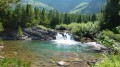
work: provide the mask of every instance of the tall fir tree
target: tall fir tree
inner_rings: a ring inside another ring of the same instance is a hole
[[[38,25],[37,24],[35,21],[34,12],[32,6],[33,5],[27,4],[26,9],[26,14],[25,18],[26,26],[25,24],[26,27]]]
[[[41,12],[39,8],[35,7],[34,10],[35,17],[35,21],[39,23],[41,22]]]
[[[19,24],[21,27],[22,19],[22,8],[21,4],[17,4],[19,5],[16,5],[15,10],[13,12],[13,17],[11,18],[15,19],[11,21],[15,24],[12,25],[16,25],[13,27],[18,28]]]
[[[44,8],[43,7],[42,14],[42,23],[40,23],[46,26],[48,26],[50,23],[46,12]]]
[[[119,14],[120,8],[120,4],[119,3],[120,1],[118,0],[107,0],[107,3],[103,10],[103,20],[101,24],[103,27],[101,28],[107,28],[111,29],[116,27],[116,26],[120,25],[120,22],[119,24],[120,20],[119,18],[120,18]]]

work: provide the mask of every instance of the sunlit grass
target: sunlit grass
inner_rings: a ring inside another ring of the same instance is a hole
[[[30,63],[28,62],[24,62],[18,59],[16,59],[12,58],[14,59],[7,58],[3,58],[5,59],[0,59],[0,67],[30,67]]]
[[[92,66],[95,67],[120,67],[120,55],[110,55],[108,56],[104,55],[103,62],[101,62],[96,66]]]

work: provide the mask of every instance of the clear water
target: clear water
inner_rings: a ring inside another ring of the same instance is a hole
[[[56,62],[59,61],[76,61],[83,60],[94,59],[100,57],[100,54],[93,51],[91,47],[87,46],[86,46],[83,44],[79,42],[77,42],[77,43],[73,45],[69,45],[65,43],[63,44],[58,43],[55,41],[4,41],[5,47],[3,50],[4,54],[3,52],[3,56],[8,57],[16,57],[22,59],[26,61],[30,61],[34,63],[31,63],[34,65],[30,67],[57,67]]]

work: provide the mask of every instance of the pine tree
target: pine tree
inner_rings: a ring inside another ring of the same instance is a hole
[[[11,9],[10,9],[6,11],[5,12],[4,17],[2,19],[4,29],[13,29],[14,27],[14,25],[12,21],[12,14],[13,14]]]
[[[91,21],[93,22],[96,21],[96,14],[93,14],[91,17]]]
[[[21,22],[21,26],[24,27],[26,26],[26,7],[24,6],[22,6],[22,16],[21,20],[22,18]]]
[[[35,19],[36,22],[40,23],[41,19],[41,12],[39,8],[35,7],[34,9]]]
[[[65,13],[64,16],[64,24],[70,24],[70,17],[68,13]]]
[[[80,14],[77,20],[78,23],[81,23],[82,21],[81,16]]]
[[[46,26],[48,26],[50,23],[46,12],[44,8],[43,7],[42,14],[42,23],[40,23]]]
[[[120,25],[119,21],[120,23],[119,14],[120,9],[119,0],[107,0],[107,5],[104,7],[103,12],[103,19],[101,25],[103,25],[103,28],[107,28],[111,29],[119,25]]]
[[[32,6],[33,5],[27,4],[26,9],[26,14],[25,18],[26,26],[25,24],[26,27],[33,26],[37,25],[37,22],[35,22],[34,13]]]
[[[21,25],[22,21],[22,8],[21,4],[18,4],[15,8],[15,10],[13,12],[13,19],[15,19],[11,21],[14,22],[15,28],[18,28],[19,24],[21,27],[22,23]]]

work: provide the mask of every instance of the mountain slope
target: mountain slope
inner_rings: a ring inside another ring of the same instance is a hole
[[[25,5],[28,3],[32,5],[40,8],[44,8],[48,10],[55,9],[53,7],[49,6],[48,5],[36,0],[37,1],[33,0],[21,0],[21,3]]]
[[[29,3],[33,5],[34,6],[36,6],[40,8],[44,8],[48,10],[55,9],[59,11],[60,12],[66,12],[75,13],[90,14],[100,12],[101,8],[105,3],[106,0],[21,0],[22,3],[25,4]]]
[[[106,2],[105,0],[91,0],[93,1],[89,2],[88,3],[81,6],[79,6],[81,3],[76,7],[78,8],[75,7],[72,11],[71,9],[70,13],[74,13],[77,12],[75,13],[87,14],[91,14],[100,12],[102,7]]]
[[[87,2],[83,2],[81,3],[71,10],[70,13],[79,13],[88,6],[89,3]]]
[[[69,12],[71,10],[80,3],[83,2],[88,2],[92,0],[34,0],[36,1],[40,1],[46,4],[48,4],[48,5],[53,7],[57,10],[61,12]]]

